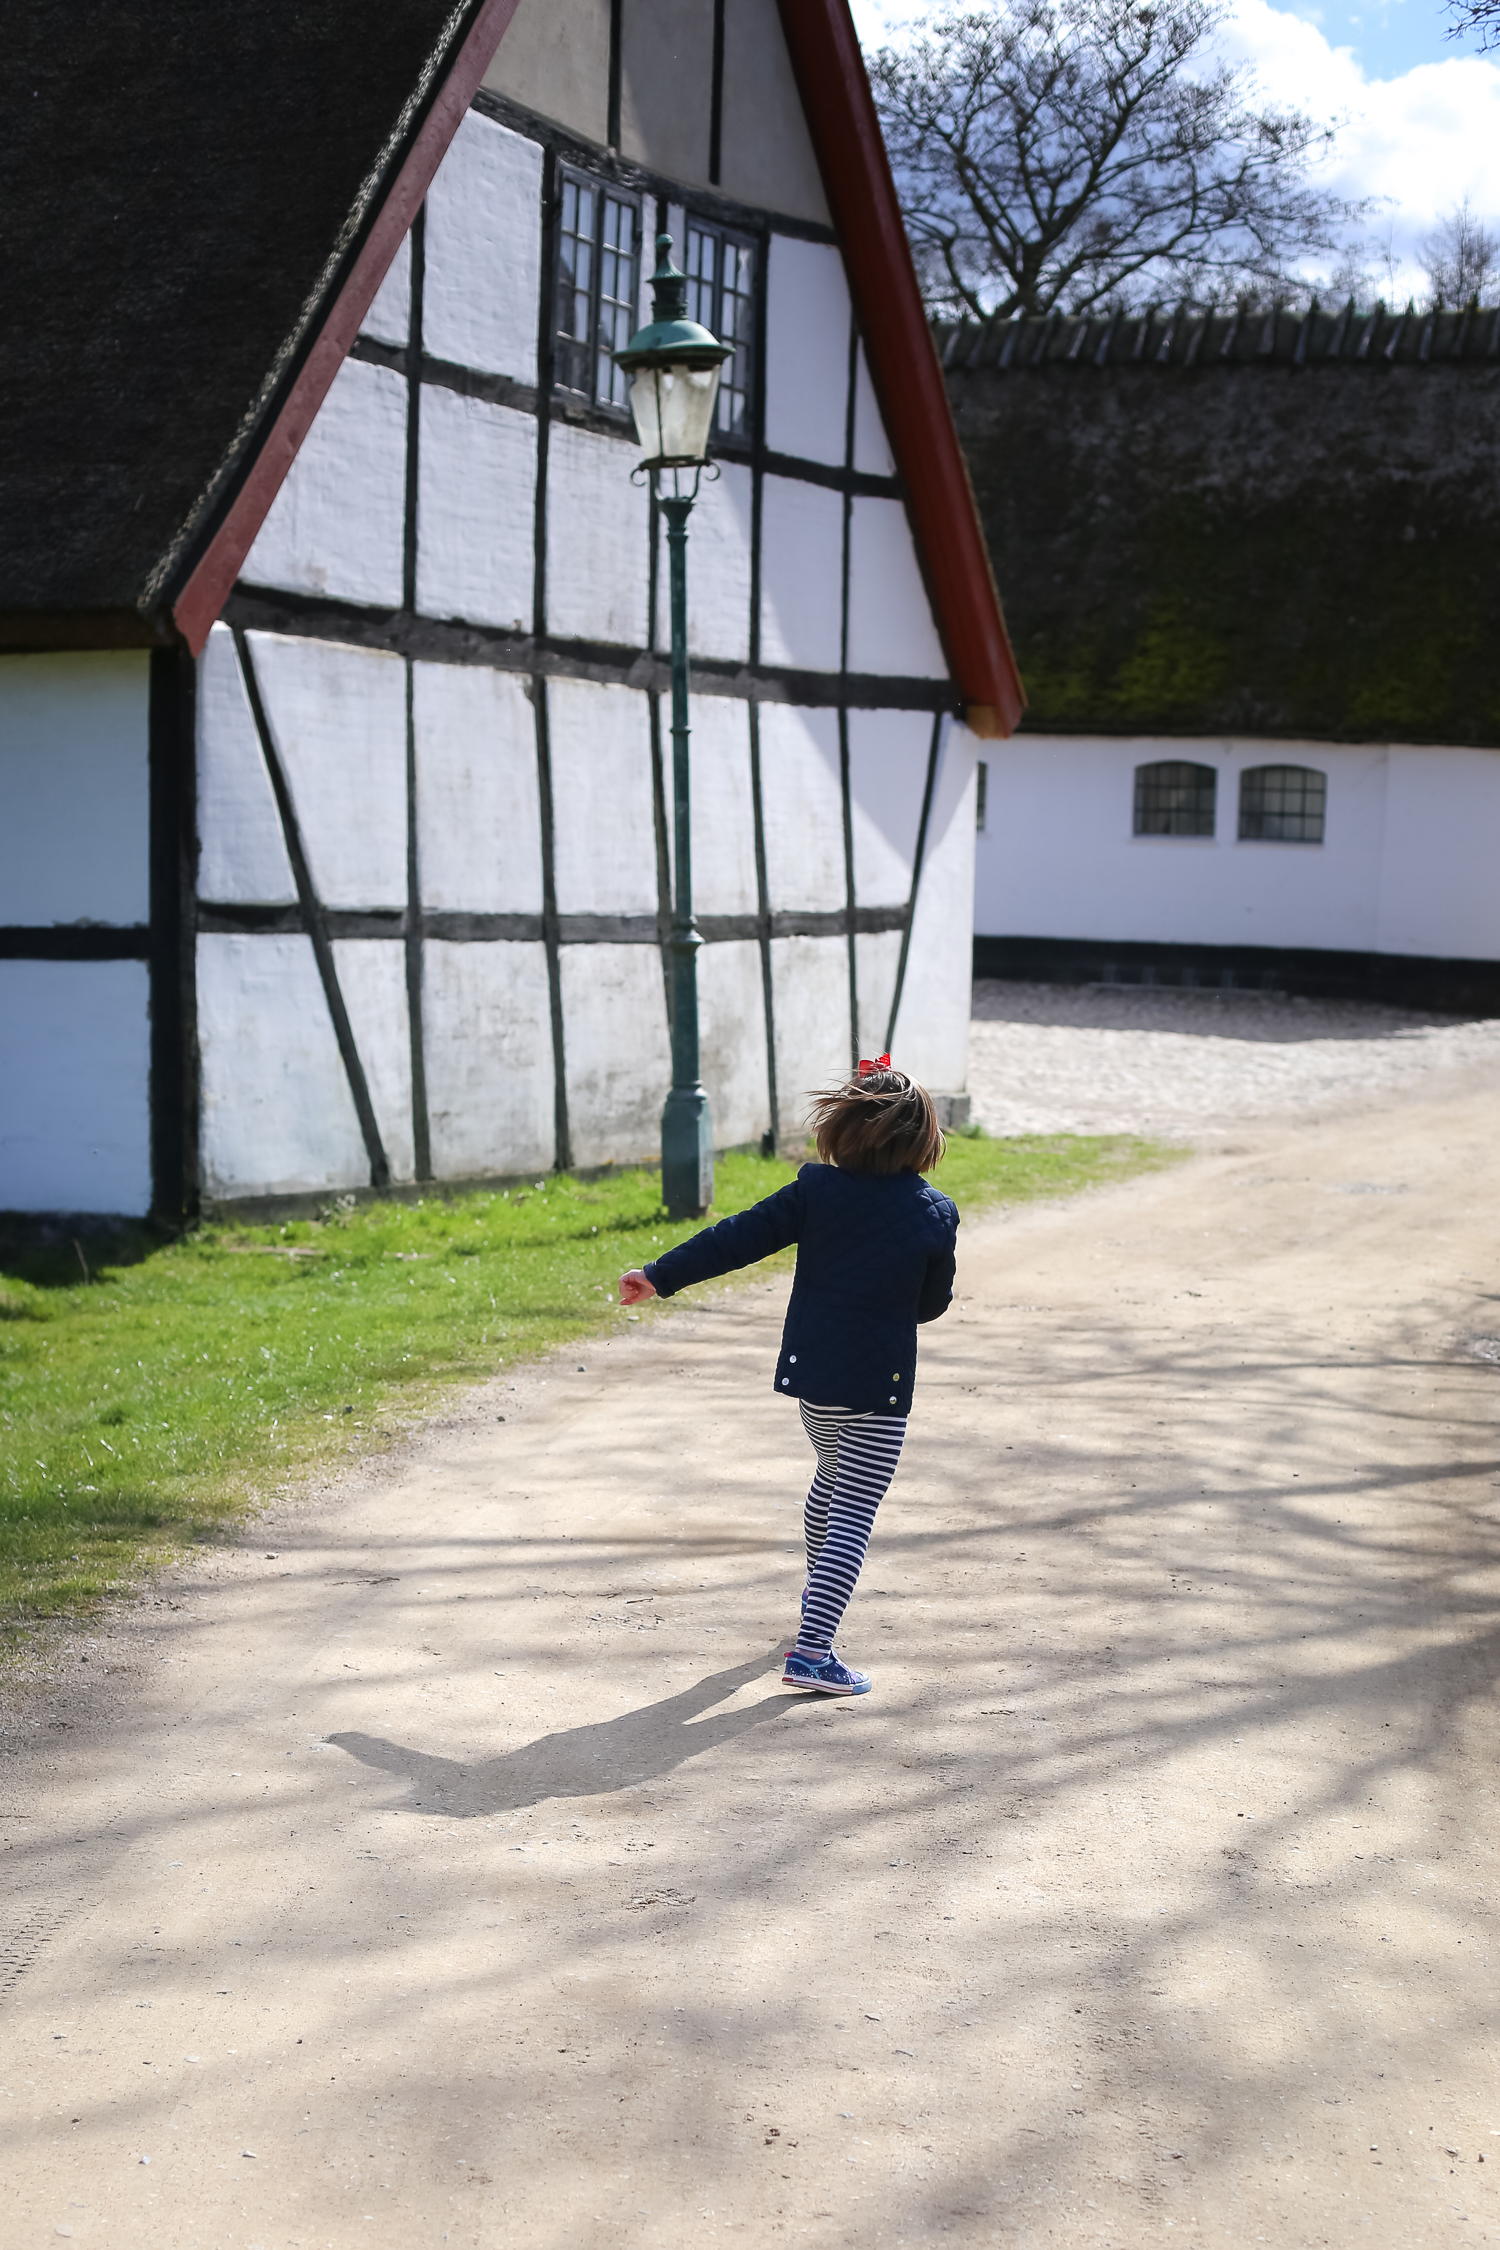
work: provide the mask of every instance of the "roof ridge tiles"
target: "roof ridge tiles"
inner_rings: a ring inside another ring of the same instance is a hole
[[[1180,304],[1169,311],[1155,303],[1133,313],[1069,314],[1058,309],[988,321],[933,322],[934,338],[945,373],[1029,373],[1061,366],[1082,371],[1138,367],[1161,373],[1256,368],[1312,373],[1331,364],[1386,371],[1398,366],[1422,369],[1491,363],[1500,358],[1500,306],[1435,307],[1420,315],[1412,302],[1400,310],[1381,303],[1361,311],[1352,295],[1341,308],[1275,306],[1247,317],[1242,308],[1220,313]]]

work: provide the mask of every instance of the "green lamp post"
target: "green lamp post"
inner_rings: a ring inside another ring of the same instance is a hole
[[[641,447],[666,524],[669,555],[675,875],[671,937],[672,979],[672,1084],[662,1119],[663,1198],[670,1218],[698,1217],[713,1200],[713,1139],[709,1102],[700,1077],[697,958],[702,941],[693,912],[691,864],[686,575],[687,524],[704,464],[723,363],[731,349],[686,315],[687,279],[671,262],[671,236],[657,236],[658,264],[652,280],[654,318],[615,357],[631,377],[631,407]],[[684,472],[692,470],[691,488],[684,490]],[[663,489],[669,471],[672,490]]]

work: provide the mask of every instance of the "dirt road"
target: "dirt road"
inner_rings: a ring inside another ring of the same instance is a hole
[[[594,1354],[483,1393],[399,1456],[172,1577],[144,1607],[70,1648],[66,1683],[13,1716],[1,1786],[9,1924],[0,1970],[0,2234],[10,2250],[56,2241],[175,2250],[803,2241],[815,2245],[1467,2244],[1500,2237],[1500,2119],[1494,1986],[1500,1207],[1493,1080],[1356,1119],[1252,1130],[1240,1148],[1086,1200],[965,1228],[956,1312],[927,1335],[910,1444],[844,1642],[878,1692],[835,1708],[784,1696],[771,1669],[800,1587],[795,1496],[808,1468],[794,1413],[769,1392],[780,1283],[630,1326]]]

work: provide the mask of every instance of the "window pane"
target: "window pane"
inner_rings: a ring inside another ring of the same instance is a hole
[[[1269,766],[1245,770],[1241,779],[1239,818],[1239,839],[1320,843],[1325,839],[1326,776],[1320,771],[1293,766]]]
[[[562,182],[556,320],[556,381],[560,387],[587,392],[597,198],[592,187],[566,176]]]
[[[749,398],[753,304],[753,254],[751,248],[725,237],[722,245],[723,257],[716,332],[720,341],[733,346],[733,356],[724,363],[716,413],[717,426],[722,432],[746,438],[750,437]]]
[[[690,225],[687,234],[684,264],[688,279],[687,304],[688,317],[717,334],[718,312],[716,297],[718,236],[706,229]]]
[[[1216,769],[1185,761],[1164,761],[1137,767],[1135,777],[1134,834],[1141,835],[1213,836],[1215,824]]]
[[[602,216],[595,400],[622,406],[628,402],[628,378],[614,363],[611,353],[625,347],[636,326],[637,214],[635,205],[606,192],[602,197]]]

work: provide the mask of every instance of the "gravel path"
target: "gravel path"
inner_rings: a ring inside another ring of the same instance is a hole
[[[1249,1117],[1291,1116],[1380,1094],[1415,1092],[1436,1072],[1500,1063],[1500,1020],[1458,1021],[1381,1006],[1229,993],[1100,986],[1072,987],[978,979],[974,987],[968,1081],[976,1119],[994,1133],[1127,1131],[1179,1139],[1232,1130]]]

